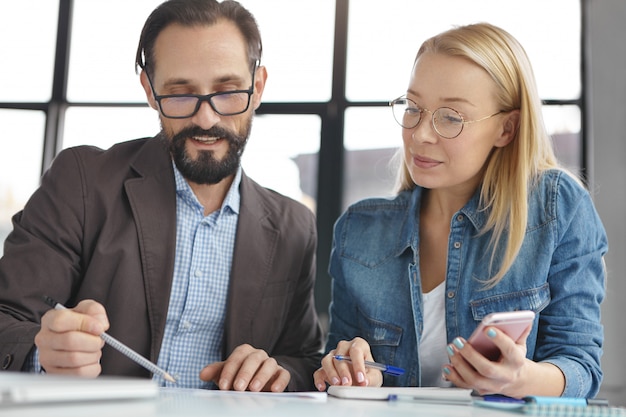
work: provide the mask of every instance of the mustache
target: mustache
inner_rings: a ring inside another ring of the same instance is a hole
[[[183,129],[174,135],[172,139],[173,143],[178,143],[183,142],[190,137],[197,136],[205,136],[221,138],[225,139],[230,143],[238,144],[245,140],[231,131],[216,125],[207,130],[208,129],[203,129],[197,126],[190,126]]]

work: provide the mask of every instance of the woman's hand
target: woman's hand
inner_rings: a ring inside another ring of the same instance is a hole
[[[369,344],[362,338],[357,337],[350,341],[340,341],[335,349],[331,351],[322,359],[321,364],[323,366],[314,373],[314,381],[315,385],[320,392],[326,390],[326,384],[333,385],[344,385],[373,386],[377,387],[381,386],[383,380],[381,371],[365,367],[364,360],[374,361],[371,352]],[[335,355],[347,356],[351,358],[351,363],[334,359]]]
[[[530,331],[529,327],[516,343],[507,335],[495,327],[489,327],[485,329],[486,334],[500,350],[502,356],[496,361],[490,361],[477,351],[465,340],[457,337],[447,348],[450,361],[449,365],[443,366],[444,378],[458,387],[475,389],[480,395],[497,393],[517,398],[531,395],[560,396],[563,391],[565,384],[564,376],[557,366],[547,363],[538,363],[526,358],[526,340]]]

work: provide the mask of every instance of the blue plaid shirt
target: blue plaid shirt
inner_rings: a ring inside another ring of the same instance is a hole
[[[174,167],[177,197],[177,238],[174,273],[164,336],[157,364],[178,379],[175,385],[155,375],[154,379],[162,386],[175,386],[181,388],[214,388],[214,383],[201,381],[198,376],[202,368],[211,363],[222,360],[223,327],[236,230],[240,205],[239,185],[242,178],[240,167],[220,209],[204,217],[204,209],[179,171]]]

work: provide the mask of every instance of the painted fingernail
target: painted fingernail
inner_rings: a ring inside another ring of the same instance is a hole
[[[450,369],[446,367],[443,368],[443,373],[446,375],[450,375],[451,373]]]
[[[340,381],[339,378],[335,377],[333,377],[331,381],[332,385],[339,385]]]
[[[453,342],[455,346],[459,349],[463,349],[464,345],[460,338],[455,338]]]
[[[447,349],[447,352],[449,356],[454,356],[454,351],[452,347],[453,346],[448,345],[446,349]]]
[[[343,377],[342,380],[342,384],[344,385],[348,385],[349,383],[349,379],[347,377]]]
[[[357,375],[357,380],[360,384],[361,383],[365,380],[365,377],[363,373],[362,372],[358,372]]]
[[[317,388],[320,392],[325,390],[325,385],[320,383],[316,385]]]
[[[487,336],[491,338],[494,338],[496,335],[496,331],[494,329],[490,328],[487,332]]]

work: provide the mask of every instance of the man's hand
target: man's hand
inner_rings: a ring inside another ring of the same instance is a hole
[[[108,329],[109,324],[105,309],[102,305],[92,300],[83,300],[73,309],[58,310],[54,309],[47,311],[42,318],[40,330],[35,337],[35,343],[39,352],[39,360],[46,373],[75,375],[96,378],[101,372],[100,360],[104,341],[98,336]]]
[[[253,348],[248,343],[237,347],[227,359],[226,361],[216,362],[205,367],[200,373],[200,379],[204,381],[214,381],[221,390],[252,391],[258,392],[263,391],[280,392],[284,391],[290,380],[290,374],[263,350]]]

